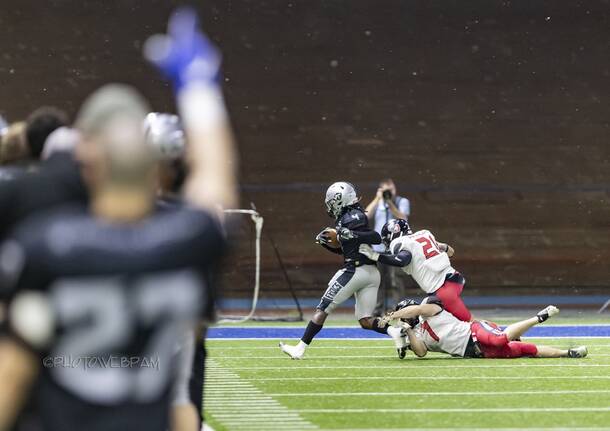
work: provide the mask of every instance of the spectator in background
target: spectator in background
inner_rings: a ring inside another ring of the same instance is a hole
[[[25,133],[31,159],[39,160],[48,136],[54,131],[60,127],[68,125],[69,121],[66,113],[58,108],[45,106],[37,109],[31,113],[26,122],[26,128]]]
[[[0,148],[0,164],[5,165],[17,163],[28,159],[30,155],[25,136],[26,124],[25,122],[17,122],[9,125],[4,129],[1,137]]]
[[[374,225],[374,230],[381,234],[382,227],[390,220],[398,218],[408,220],[410,213],[410,200],[404,197],[398,196],[395,183],[390,177],[382,180],[379,184],[375,198],[369,203],[365,210],[367,215]],[[385,314],[385,309],[388,303],[394,304],[404,296],[404,279],[399,281],[400,273],[396,268],[385,265],[380,265],[381,278],[381,282],[375,315],[379,316]],[[384,252],[386,247],[382,244],[372,246],[376,252]]]

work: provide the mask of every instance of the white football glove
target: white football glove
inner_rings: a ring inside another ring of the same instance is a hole
[[[320,244],[329,245],[329,239],[327,235],[325,234],[332,228],[326,227],[319,233],[318,234],[315,239],[316,243]]]
[[[380,328],[384,327],[388,324],[393,320],[395,320],[391,318],[392,312],[387,312],[384,316],[379,319],[378,324],[378,325]]]
[[[349,240],[355,238],[355,236],[353,232],[347,228],[343,227],[338,232],[340,240]]]
[[[359,247],[359,253],[363,254],[364,255],[370,259],[374,261],[378,261],[380,254],[380,253],[374,251],[370,245],[366,244],[361,244]]]

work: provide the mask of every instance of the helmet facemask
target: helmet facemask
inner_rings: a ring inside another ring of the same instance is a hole
[[[342,182],[338,182],[333,184],[327,189],[325,202],[327,213],[330,217],[336,219],[340,216],[344,209],[358,202],[355,189],[350,183]]]
[[[408,235],[412,233],[411,229],[406,220],[398,219],[392,219],[385,224],[382,229],[381,234],[383,243],[387,249],[390,245],[393,240],[400,237],[404,235]]]

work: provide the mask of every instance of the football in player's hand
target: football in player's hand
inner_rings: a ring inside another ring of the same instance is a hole
[[[319,242],[324,244],[332,248],[340,248],[341,246],[338,240],[337,235],[337,231],[332,228],[325,228],[318,236]]]

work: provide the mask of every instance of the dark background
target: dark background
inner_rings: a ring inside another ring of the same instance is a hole
[[[314,244],[313,236],[331,221],[324,215],[323,192],[332,181],[348,180],[359,186],[365,205],[373,195],[379,178],[394,177],[400,193],[411,200],[413,228],[427,228],[456,248],[455,266],[467,275],[471,293],[547,293],[551,292],[608,293],[608,269],[610,262],[610,126],[610,3],[606,1],[424,1],[370,0],[244,1],[217,0],[197,2],[207,33],[219,44],[224,56],[225,93],[240,146],[243,207],[253,201],[265,218],[265,232],[273,236],[299,296],[318,296],[340,261]],[[108,80],[132,83],[148,97],[155,110],[174,110],[171,90],[140,57],[141,44],[149,34],[161,31],[176,2],[147,0],[69,1],[2,0],[0,11],[0,113],[16,121],[41,104],[57,105],[74,114],[85,95]],[[285,285],[269,242],[264,239],[263,292],[280,294]],[[229,288],[251,290],[252,260],[241,252],[242,261]]]

